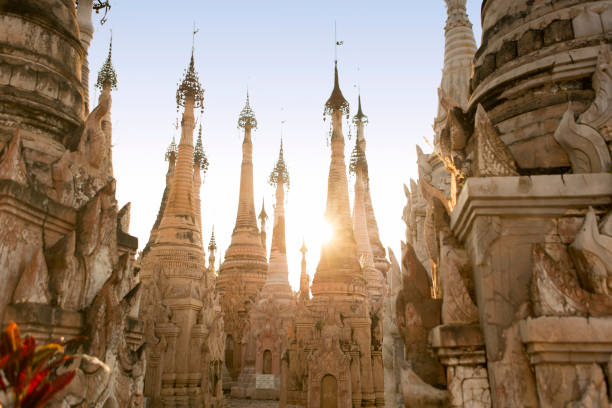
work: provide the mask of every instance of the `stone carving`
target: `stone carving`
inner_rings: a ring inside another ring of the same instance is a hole
[[[407,199],[402,218],[407,228],[403,259],[403,287],[397,296],[395,319],[404,343],[406,364],[413,372],[405,372],[404,405],[413,406],[489,407],[494,406],[537,406],[548,407],[607,406],[611,390],[602,383],[604,365],[610,362],[610,280],[612,216],[599,216],[610,212],[610,141],[612,113],[612,83],[611,56],[608,41],[612,11],[602,0],[585,5],[579,0],[565,2],[516,0],[508,12],[506,0],[488,0],[482,4],[482,44],[477,53],[468,54],[475,49],[463,0],[448,0],[444,68],[438,98],[438,114],[434,122],[434,153],[427,155],[417,148],[419,180],[405,191]],[[433,299],[429,290],[441,279],[441,300]],[[569,100],[580,115],[577,119],[562,103]],[[423,358],[432,348],[436,359]],[[587,213],[584,222],[577,217]]]
[[[584,7],[580,13],[573,18],[572,23],[574,34],[576,38],[589,36],[603,33],[602,32],[602,24],[600,16],[601,11],[596,12],[595,10],[590,8]]]
[[[409,361],[414,372],[424,381],[433,386],[444,386],[444,368],[427,353],[427,341],[429,330],[440,324],[441,300],[431,298],[431,285],[426,271],[417,258],[412,246],[408,243],[404,248],[402,260],[402,289],[398,294],[396,302],[397,324],[399,332],[405,344],[405,359]]]
[[[439,140],[440,152],[443,157],[451,157],[453,153],[464,149],[469,135],[468,129],[465,125],[462,110],[458,105],[442,88],[438,88],[438,98],[440,106],[446,113],[446,118],[442,133]]]
[[[120,209],[117,215],[118,221],[118,226],[121,231],[125,233],[128,233],[130,224],[131,204],[132,203],[128,202]]]
[[[470,280],[472,272],[471,262],[465,250],[449,243],[445,243],[443,239],[441,247],[440,275],[442,283],[442,322],[445,324],[470,324],[478,321],[478,310],[474,303],[462,276],[467,276]]]
[[[81,293],[84,287],[84,281],[83,272],[75,256],[76,248],[76,235],[74,231],[68,234],[61,239],[52,247],[47,250],[45,256],[50,277],[50,291],[55,303],[59,306],[71,310],[77,310],[81,303]]]
[[[587,315],[598,316],[607,315],[612,312],[612,298],[609,296],[591,293],[581,288],[576,276],[561,269],[558,265],[546,252],[541,245],[536,244],[533,248],[533,269],[534,273],[532,287],[533,304],[536,315],[570,316],[574,315],[583,316]]]
[[[612,128],[611,124],[612,116],[612,59],[608,44],[602,43],[600,49],[595,73],[592,78],[592,83],[595,94],[595,99],[586,111],[580,115],[578,122],[587,125],[600,132],[604,139],[609,142],[612,141]]]
[[[23,185],[28,185],[28,175],[25,161],[22,155],[22,148],[23,150],[22,140],[19,129],[16,129],[9,143],[5,147],[0,163],[0,173],[3,179],[9,179]]]
[[[321,382],[324,376],[331,375],[335,378],[338,384],[337,397],[338,403],[337,407],[348,408],[352,407],[351,400],[351,382],[349,377],[350,369],[350,357],[341,350],[340,343],[339,333],[336,326],[325,325],[322,330],[320,341],[320,346],[312,353],[308,357],[308,374],[309,378],[308,393],[308,406],[325,408],[320,405],[321,397]]]
[[[478,105],[475,116],[474,135],[476,138],[476,154],[475,161],[474,176],[479,177],[512,176],[518,175],[517,166],[513,157],[506,146],[500,138],[487,113],[481,105]]]
[[[596,173],[609,171],[612,165],[612,160],[604,139],[596,130],[589,126],[575,122],[574,115],[569,106],[568,107],[554,135],[555,140],[561,145],[569,156],[572,167],[573,173]]]
[[[26,265],[23,271],[19,282],[13,294],[13,303],[43,303],[45,304],[50,302],[49,283],[49,276],[46,262],[42,248],[40,248]]]
[[[587,213],[583,224],[569,248],[573,259],[577,269],[579,278],[582,285],[586,290],[596,294],[612,296],[612,236],[601,234],[598,228],[595,212],[592,206]]]

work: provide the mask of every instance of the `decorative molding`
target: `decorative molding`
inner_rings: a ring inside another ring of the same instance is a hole
[[[568,104],[568,109],[563,116],[559,125],[554,134],[554,138],[566,152],[570,160],[572,168],[574,174],[583,173],[599,173],[608,172],[612,167],[612,160],[610,156],[610,152],[603,137],[592,127],[575,122],[574,115]]]
[[[474,173],[475,177],[518,176],[517,166],[513,156],[499,136],[488,115],[484,108],[479,104],[476,111],[474,133],[476,140],[476,156]]]

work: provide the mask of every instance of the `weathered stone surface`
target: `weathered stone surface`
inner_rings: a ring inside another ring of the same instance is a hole
[[[570,253],[574,260],[582,286],[589,291],[596,294],[605,295],[612,298],[612,237],[600,233],[598,227],[594,208],[590,208],[585,218],[583,225],[576,235],[575,239],[570,246]]]
[[[609,317],[599,318],[564,317],[542,317],[535,319],[528,319],[521,322],[520,330],[522,340],[526,345],[530,360],[535,369],[540,407],[552,407],[562,405],[574,407],[581,406],[606,407],[609,402],[608,390],[604,378],[605,374],[601,366],[608,361],[612,352],[611,336],[612,322]]]
[[[485,0],[481,11],[483,30],[482,46],[475,54],[469,101],[463,108],[439,91],[442,113],[434,124],[436,136],[433,156],[418,151],[419,183],[411,183],[403,218],[407,227],[405,269],[419,271],[397,296],[396,321],[406,343],[406,359],[419,341],[424,355],[431,346],[444,369],[449,406],[606,407],[612,393],[604,379],[609,371],[610,351],[606,335],[612,314],[609,292],[610,209],[612,202],[612,179],[610,173],[611,86],[609,41],[610,1],[573,1]],[[431,279],[440,278],[442,305],[442,321],[449,324],[434,326],[426,340],[414,338],[421,330],[424,320],[433,316],[432,311],[417,307],[424,291],[416,276]],[[442,204],[437,213],[427,201],[433,197],[440,201],[448,200],[448,221]],[[425,361],[426,369],[434,369],[436,361]],[[455,143],[452,134],[461,135],[462,143]]]
[[[555,140],[566,150],[572,166],[573,173],[600,173],[608,172],[612,165],[612,160],[604,139],[598,132],[589,126],[576,123],[574,117],[574,113],[568,108],[554,134]]]
[[[47,304],[50,302],[49,283],[49,276],[45,258],[41,247],[34,255],[31,260],[27,263],[25,268],[21,275],[20,280],[13,294],[12,303],[28,303]]]
[[[131,244],[120,249],[118,242],[119,229],[111,160],[111,129],[108,125],[111,102],[110,88],[105,85],[99,104],[86,119],[85,88],[81,80],[85,51],[80,40],[81,34],[74,2],[62,0],[39,1],[5,1],[0,4],[0,141],[2,145],[0,161],[0,322],[16,321],[23,333],[31,334],[44,343],[63,337],[67,339],[82,337],[70,352],[77,357],[58,371],[76,369],[75,379],[47,405],[51,407],[78,406],[118,406],[135,407],[142,402],[144,367],[144,349],[141,323],[128,315],[137,315],[139,290],[137,270],[133,268],[137,239],[129,235],[127,228],[120,233]],[[84,19],[91,14],[91,2],[80,2],[79,11]]]

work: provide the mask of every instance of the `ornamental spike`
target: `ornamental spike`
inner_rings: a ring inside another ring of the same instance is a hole
[[[245,105],[240,114],[238,121],[238,127],[245,129],[248,127],[251,129],[257,129],[257,121],[254,112],[250,106],[250,102],[248,89],[247,88],[246,101]]]
[[[269,184],[277,186],[280,182],[288,186],[289,188],[290,179],[287,167],[284,160],[283,141],[281,137],[279,156],[277,162],[274,168],[269,177]]]
[[[368,119],[367,115],[364,114],[362,109],[361,100],[360,94],[359,93],[358,100],[358,110],[357,114],[353,117],[353,123],[356,124],[360,123],[364,124],[368,123]]]
[[[203,112],[204,100],[204,92],[197,73],[195,69],[194,52],[192,48],[192,51],[190,61],[188,68],[184,71],[183,78],[176,92],[176,101],[178,106],[185,106],[185,100],[189,97],[194,97],[194,108],[200,108]]]
[[[116,73],[112,64],[112,33],[111,35],[108,54],[105,62],[102,66],[98,74],[96,85],[94,86],[100,89],[103,89],[105,83],[109,84],[111,89],[117,89],[117,77]]]
[[[211,238],[208,247],[209,251],[212,252],[216,251],[217,247],[215,237],[214,229],[214,225],[213,224]]]
[[[337,62],[335,59],[334,64],[334,87],[330,96],[325,105],[324,115],[330,115],[336,110],[340,110],[343,114],[348,116],[349,112],[349,104],[344,97],[340,89]]]

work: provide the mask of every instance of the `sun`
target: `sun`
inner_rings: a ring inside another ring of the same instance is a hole
[[[318,229],[319,231],[319,235],[321,244],[324,244],[328,242],[332,239],[333,234],[333,230],[331,226],[326,220],[322,220],[320,224]]]

